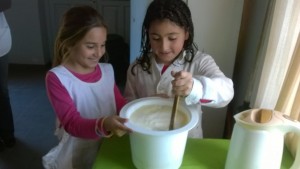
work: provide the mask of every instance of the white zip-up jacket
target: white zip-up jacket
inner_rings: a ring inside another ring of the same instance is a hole
[[[187,105],[198,104],[199,114],[199,122],[197,126],[189,132],[189,137],[203,137],[201,124],[202,114],[201,105],[215,108],[224,107],[232,100],[234,94],[233,83],[231,79],[225,76],[223,72],[219,68],[212,57],[209,55],[198,51],[194,57],[193,61],[191,63],[185,62],[184,57],[186,57],[185,52],[175,60],[173,64],[168,67],[162,75],[161,72],[162,65],[158,65],[155,60],[154,56],[151,57],[151,63],[150,74],[142,69],[141,65],[136,65],[134,69],[135,76],[131,72],[132,67],[135,63],[131,64],[127,72],[127,80],[124,93],[125,97],[130,101],[140,98],[154,96],[162,94],[165,94],[170,97],[173,97],[171,80],[175,79],[171,75],[171,71],[176,71],[184,70],[192,73],[194,82],[191,93],[184,99]],[[202,102],[201,100],[206,100]]]

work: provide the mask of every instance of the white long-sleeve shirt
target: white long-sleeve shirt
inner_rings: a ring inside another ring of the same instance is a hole
[[[199,114],[199,123],[189,134],[190,137],[202,137],[201,121],[202,117],[201,105],[216,108],[226,106],[232,99],[234,94],[233,83],[231,79],[225,76],[223,72],[219,68],[211,56],[201,52],[197,52],[192,62],[184,62],[185,52],[181,56],[161,74],[161,65],[156,64],[155,57],[151,57],[151,69],[150,67],[151,74],[143,70],[141,66],[137,65],[134,69],[135,76],[131,72],[132,67],[135,63],[131,64],[127,72],[127,80],[124,93],[125,97],[130,101],[135,99],[163,94],[173,97],[172,90],[172,86],[171,81],[174,79],[171,75],[171,71],[176,71],[184,70],[192,73],[194,82],[192,90],[190,94],[185,99],[186,104],[198,104]],[[209,100],[205,102],[201,102],[201,100]]]
[[[10,29],[4,14],[3,12],[0,12],[0,57],[4,56],[6,54],[10,51],[12,43],[11,34]]]

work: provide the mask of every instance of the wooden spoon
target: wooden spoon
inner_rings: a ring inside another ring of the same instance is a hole
[[[176,115],[178,105],[179,99],[180,97],[177,95],[175,95],[175,96],[172,109],[171,117],[170,121],[169,130],[173,130],[174,128],[174,123]]]

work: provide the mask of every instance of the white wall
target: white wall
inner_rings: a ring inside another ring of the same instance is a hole
[[[130,23],[130,63],[134,61],[140,54],[141,38],[141,32],[143,20],[147,9],[148,5],[152,0],[131,0],[130,5],[131,5]]]
[[[209,54],[213,57],[220,68],[228,77],[232,78],[237,48],[238,38],[240,27],[242,13],[243,7],[243,0],[188,0],[188,4],[191,10],[195,29],[195,42],[197,43],[199,50],[203,50]],[[215,138],[219,138],[223,136],[224,129],[226,116],[227,108],[216,109],[203,107],[203,122],[204,137]]]
[[[238,38],[241,20],[243,4],[243,0],[189,0],[188,4],[191,10],[195,28],[195,41],[200,49],[198,50],[203,50],[214,57],[217,63],[223,71],[227,76],[231,77],[233,73],[234,63],[237,47]]]

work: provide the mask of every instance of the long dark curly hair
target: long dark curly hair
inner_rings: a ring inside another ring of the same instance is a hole
[[[186,3],[181,0],[153,0],[148,7],[143,23],[142,27],[141,50],[141,57],[137,58],[134,66],[132,67],[131,72],[134,74],[133,68],[139,64],[140,64],[143,70],[148,72],[150,75],[150,69],[151,65],[149,53],[150,53],[151,49],[148,32],[152,22],[156,20],[162,20],[167,19],[173,22],[182,28],[189,33],[189,37],[184,43],[183,49],[191,56],[189,57],[185,57],[185,62],[192,62],[193,58],[194,58],[194,54],[197,48],[193,41],[194,39],[194,28],[191,13],[189,8]]]

